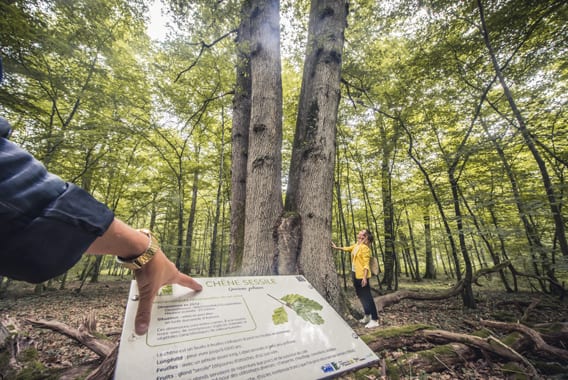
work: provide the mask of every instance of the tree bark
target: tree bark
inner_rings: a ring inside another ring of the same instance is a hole
[[[250,22],[250,1],[242,1],[241,18],[237,40],[237,59],[235,92],[233,106],[232,142],[231,163],[231,199],[230,234],[229,271],[234,272],[241,268],[244,246],[245,214],[246,193],[247,159],[251,106],[251,85],[250,48],[251,37]]]
[[[213,223],[213,230],[211,238],[211,242],[209,266],[209,276],[213,278],[217,272],[220,277],[221,274],[217,267],[217,260],[219,255],[217,242],[218,228],[220,217],[222,200],[221,199],[223,182],[224,154],[225,139],[224,128],[224,121],[221,126],[221,140],[220,155],[218,175],[218,183],[216,197],[215,213]]]
[[[347,12],[347,2],[343,0],[323,0],[311,2],[307,47],[291,161],[285,208],[287,212],[297,213],[301,219],[302,236],[298,267],[311,283],[337,311],[341,309],[340,287],[330,246],[335,155],[337,114],[340,96],[340,84],[343,49]]]
[[[249,134],[246,187],[245,224],[243,260],[241,274],[246,275],[267,275],[274,274],[274,259],[276,255],[276,244],[272,234],[282,213],[281,172],[282,120],[282,91],[280,57],[280,20],[278,0],[252,0],[250,13],[251,23],[251,120]]]
[[[425,270],[424,279],[436,279],[436,267],[434,264],[434,258],[432,246],[431,222],[430,219],[429,206],[425,204],[423,218],[424,224],[425,256]]]
[[[384,126],[381,126],[381,152],[382,156],[381,165],[381,189],[383,212],[384,244],[384,252],[385,257],[384,264],[384,272],[382,284],[386,285],[386,290],[398,289],[397,284],[398,282],[396,278],[398,274],[396,262],[397,262],[397,254],[395,248],[394,208],[392,199],[391,178],[391,173],[389,169],[391,148],[389,146]]]
[[[190,274],[192,270],[192,257],[193,237],[195,221],[195,217],[197,209],[197,205],[198,187],[200,172],[198,168],[196,168],[193,174],[192,193],[192,197],[189,216],[188,217],[186,234],[185,239],[185,248],[183,269],[182,272],[188,274]],[[197,146],[197,150],[199,153],[200,148]]]

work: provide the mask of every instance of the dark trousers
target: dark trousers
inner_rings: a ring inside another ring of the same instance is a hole
[[[355,290],[358,297],[363,307],[365,315],[371,315],[372,320],[378,320],[378,316],[376,306],[373,299],[371,292],[370,285],[368,279],[366,286],[364,287],[361,286],[362,279],[356,279],[354,271],[352,274],[352,278]]]

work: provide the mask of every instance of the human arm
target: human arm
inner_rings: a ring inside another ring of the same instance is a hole
[[[145,334],[148,329],[153,301],[161,287],[168,284],[178,284],[189,288],[195,291],[202,291],[202,286],[190,276],[180,273],[173,263],[168,259],[160,248],[150,261],[134,272],[139,291],[139,302],[135,320],[135,332],[139,335]],[[124,260],[132,259],[138,256],[148,248],[148,236],[115,218],[105,233],[94,241],[86,252],[95,255],[110,254],[119,257]]]
[[[368,269],[366,268],[365,267],[363,277],[361,281],[361,286],[364,287],[367,285],[368,279]]]
[[[360,247],[360,252],[361,262],[360,260],[363,270],[363,275],[361,284],[363,287],[367,285],[368,280],[370,272],[370,265],[371,251],[370,249],[367,245],[363,244]]]
[[[332,240],[331,243],[331,247],[334,249],[346,252],[351,252],[354,246],[345,247],[337,246]]]
[[[109,254],[128,259],[138,256],[148,248],[148,236],[118,220],[110,209],[82,189],[48,172],[45,167],[28,152],[4,137],[0,137],[0,240],[2,241],[0,275],[28,282],[39,283],[64,273],[80,260],[85,251],[98,255]],[[151,260],[134,273],[139,287],[140,299],[136,320],[136,332],[143,335],[147,330],[152,303],[160,287],[166,284],[179,284],[197,291],[201,290],[201,285],[189,277],[180,273],[159,248]]]

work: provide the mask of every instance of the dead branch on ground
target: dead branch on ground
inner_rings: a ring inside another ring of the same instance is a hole
[[[396,292],[374,298],[378,312],[384,311],[385,307],[396,304],[405,299],[416,300],[439,300],[451,298],[460,294],[463,289],[463,280],[461,280],[453,287],[445,291],[438,293],[426,293],[404,290],[396,291]],[[484,268],[476,272],[473,276],[472,282],[475,283],[482,277],[492,273],[497,272],[507,267],[510,263],[507,261],[490,268]]]
[[[49,321],[45,320],[37,320],[27,319],[26,321],[36,327],[46,328],[60,333],[76,340],[90,349],[101,357],[104,358],[110,354],[115,346],[113,342],[99,338],[97,338],[90,333],[83,323],[79,329],[75,329],[61,322],[53,320]]]
[[[548,344],[538,332],[525,325],[518,323],[509,323],[496,321],[482,320],[479,323],[484,326],[501,329],[508,331],[517,331],[522,333],[529,337],[535,344],[536,351],[544,352],[560,359],[565,362],[568,362],[568,351]]]

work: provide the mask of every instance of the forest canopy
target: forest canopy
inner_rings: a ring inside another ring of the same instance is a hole
[[[473,272],[509,261],[500,278],[504,289],[528,288],[559,293],[568,274],[568,245],[566,241],[566,172],[568,160],[567,84],[568,6],[565,1],[484,0],[472,1],[357,1],[349,2],[341,57],[340,96],[336,116],[331,238],[342,245],[351,245],[360,228],[369,228],[376,237],[373,251],[382,264],[381,284],[395,290],[401,275],[414,279],[442,277],[471,280]],[[0,113],[15,127],[11,139],[32,152],[49,170],[93,193],[122,219],[135,226],[152,228],[167,253],[184,272],[200,275],[223,275],[240,270],[238,260],[231,261],[231,195],[236,182],[231,178],[237,72],[244,6],[238,1],[164,1],[160,7],[169,20],[168,33],[161,41],[149,38],[149,0],[111,0],[50,1],[0,1],[0,50],[6,78],[0,89]],[[298,117],[306,54],[310,53],[309,2],[282,0],[280,10],[282,122],[281,163],[276,169],[282,176],[280,197],[286,197]],[[340,255],[332,257],[339,274],[348,270]],[[97,264],[96,272],[116,270],[110,261]],[[320,255],[333,255],[330,248]]]

